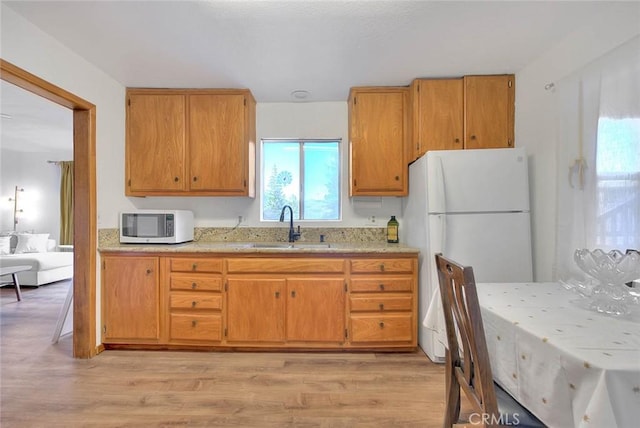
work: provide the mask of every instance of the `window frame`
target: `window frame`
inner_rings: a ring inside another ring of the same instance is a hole
[[[312,219],[298,218],[293,220],[300,222],[306,222],[310,223],[317,222],[338,222],[342,221],[342,175],[342,137],[333,138],[265,138],[260,138],[260,152],[261,156],[260,165],[260,222],[279,222],[279,219],[264,219],[264,208],[265,188],[267,179],[265,169],[265,143],[298,143],[299,147],[299,188],[298,213],[299,217],[304,217],[304,191],[305,175],[304,158],[305,160],[304,147],[305,143],[338,143],[337,188],[337,193],[338,199],[337,204],[338,214],[336,219]]]

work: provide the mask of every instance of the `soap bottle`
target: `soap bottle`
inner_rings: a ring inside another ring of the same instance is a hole
[[[388,221],[387,226],[387,242],[390,243],[398,243],[399,241],[399,224],[394,215],[390,217],[392,218]]]

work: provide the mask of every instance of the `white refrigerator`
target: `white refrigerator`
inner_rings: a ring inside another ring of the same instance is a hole
[[[532,259],[527,156],[522,148],[498,149],[431,151],[409,166],[409,195],[403,199],[400,232],[401,242],[420,249],[419,268],[419,312],[418,343],[432,361],[444,362],[444,344],[446,340],[434,254],[439,253],[464,265],[473,267],[476,282],[532,282]]]

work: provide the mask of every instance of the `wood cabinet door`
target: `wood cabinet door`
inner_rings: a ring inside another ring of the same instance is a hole
[[[102,275],[102,306],[103,328],[103,342],[133,341],[133,343],[145,342],[154,343],[159,339],[159,259],[155,257],[130,257],[104,257]]]
[[[227,341],[232,342],[283,342],[285,338],[286,279],[239,279],[229,278],[227,296]]]
[[[407,194],[408,167],[406,160],[406,143],[407,97],[408,89],[404,88],[370,91],[362,90],[353,91],[350,100],[350,196],[370,196],[391,195],[401,196]]]
[[[499,75],[495,76],[464,76],[465,106],[465,149],[492,148],[506,148],[514,146],[514,117],[515,77],[511,75]]]
[[[340,279],[308,278],[289,278],[287,282],[287,341],[316,342],[343,342],[345,337],[345,300],[344,281]]]
[[[230,195],[241,195],[246,194],[248,177],[247,173],[248,165],[248,138],[246,128],[245,111],[246,107],[245,96],[241,94],[191,94],[189,98],[189,127],[190,189],[196,191],[213,191],[226,192]]]
[[[186,157],[185,152],[186,140],[186,99],[185,95],[167,94],[137,94],[133,93],[128,95],[127,108],[126,171],[126,195],[134,195],[141,193],[159,191],[181,191],[187,189],[186,176]]]
[[[413,160],[417,159],[430,150],[444,150],[463,149],[464,129],[464,92],[463,79],[418,79],[412,86],[414,115],[413,120],[414,129],[412,146],[414,150]]]

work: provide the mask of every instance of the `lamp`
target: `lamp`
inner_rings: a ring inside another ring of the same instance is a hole
[[[16,231],[16,227],[18,223],[18,213],[22,213],[24,209],[18,209],[18,193],[20,192],[24,192],[24,188],[21,188],[17,186],[15,186],[14,196],[12,199],[10,196],[9,201],[13,201],[13,223],[14,223],[13,227],[13,231]]]

